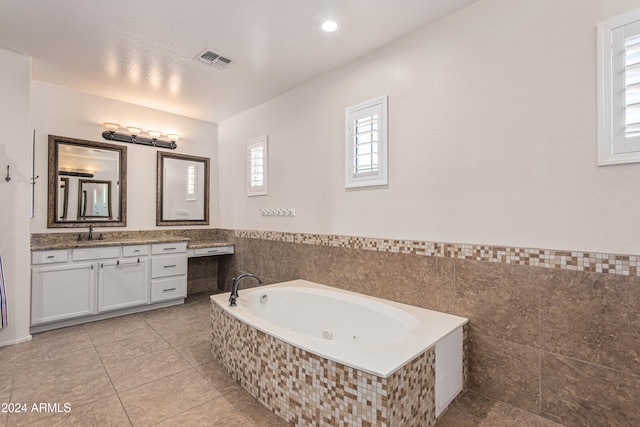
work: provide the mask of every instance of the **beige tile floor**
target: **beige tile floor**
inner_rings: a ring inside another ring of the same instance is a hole
[[[0,412],[0,426],[32,425],[37,426],[201,426],[287,426],[285,422],[270,412],[240,387],[211,356],[209,349],[209,321],[210,305],[208,295],[189,297],[183,305],[36,334],[31,342],[0,348],[0,403],[15,405],[2,407],[13,412]],[[499,402],[490,401],[469,391],[445,415],[438,424],[444,426],[550,426],[555,424]],[[34,404],[50,404],[48,410],[33,411]],[[16,412],[16,404],[26,404],[26,412]],[[65,412],[65,404],[70,404],[70,411]]]
[[[562,425],[499,401],[492,400],[472,391],[467,391],[464,395],[459,398],[454,404],[450,406],[437,423],[437,427],[474,427],[478,426],[489,427],[505,427],[509,426],[526,427],[562,427]]]
[[[257,426],[287,426],[285,422],[257,402],[223,371],[209,353],[209,321],[210,305],[208,296],[189,297],[184,305],[142,313],[36,334],[31,342],[0,348],[0,403],[27,403],[27,412],[0,412],[0,426],[30,425],[37,426]],[[61,412],[32,411],[33,403],[58,404]],[[64,403],[70,404],[70,412],[64,413]]]

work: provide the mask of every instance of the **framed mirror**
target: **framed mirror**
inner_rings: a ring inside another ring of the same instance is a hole
[[[157,188],[156,225],[160,226],[179,225],[209,225],[209,203],[210,159],[202,157],[163,152],[159,151],[157,157]]]
[[[126,226],[126,164],[127,154],[126,146],[49,135],[48,194],[48,228],[69,227],[86,227],[91,224],[102,227],[113,226]]]

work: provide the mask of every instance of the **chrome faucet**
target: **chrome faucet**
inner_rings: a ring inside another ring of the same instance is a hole
[[[93,240],[93,226],[91,223],[89,227],[88,239],[89,241]]]
[[[232,279],[232,288],[231,293],[229,298],[230,306],[235,308],[237,298],[239,297],[238,292],[238,285],[240,280],[247,277],[251,277],[256,279],[259,285],[263,284],[262,280],[253,274],[246,273]]]

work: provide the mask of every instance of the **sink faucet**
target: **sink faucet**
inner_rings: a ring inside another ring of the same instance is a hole
[[[89,228],[88,239],[89,241],[93,240],[93,224],[90,224]]]
[[[232,288],[231,293],[229,299],[231,307],[235,307],[237,298],[239,297],[238,292],[238,284],[240,280],[247,277],[251,277],[256,279],[259,285],[262,285],[263,283],[260,278],[252,274],[246,273],[232,279]]]

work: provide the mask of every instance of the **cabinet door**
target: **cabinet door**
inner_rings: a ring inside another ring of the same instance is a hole
[[[33,325],[89,315],[96,314],[95,281],[95,275],[94,264],[88,263],[80,263],[69,265],[60,266],[38,267],[32,268],[32,301],[31,320]]]
[[[139,258],[116,261],[102,262],[99,265],[99,283],[98,310],[101,312],[121,309],[129,307],[147,304],[149,303],[149,285],[148,258]]]

